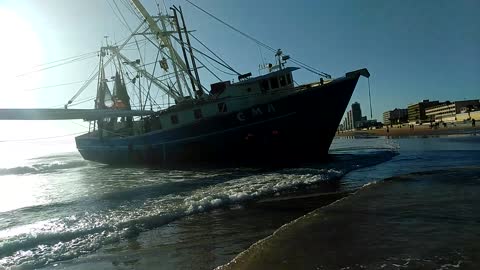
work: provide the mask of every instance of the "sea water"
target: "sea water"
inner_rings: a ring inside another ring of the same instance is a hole
[[[85,161],[75,152],[52,153],[47,155],[33,151],[23,156],[19,152],[16,159],[9,159],[10,153],[1,152],[0,177],[0,267],[75,269],[95,268],[110,269],[158,268],[169,269],[210,269],[226,263],[252,244],[265,237],[284,224],[332,201],[357,190],[363,186],[395,175],[421,171],[429,171],[461,166],[472,166],[480,164],[480,136],[457,136],[399,139],[381,138],[359,139],[336,139],[332,145],[331,158],[328,162],[305,164],[291,168],[241,168],[170,170],[151,168],[118,168]],[[16,148],[10,146],[12,157]]]

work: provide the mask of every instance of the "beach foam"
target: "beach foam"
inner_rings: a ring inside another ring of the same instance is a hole
[[[310,187],[323,182],[337,180],[350,171],[367,166],[371,166],[390,159],[396,154],[391,151],[379,151],[358,156],[350,155],[339,155],[336,160],[326,164],[318,164],[301,168],[291,168],[262,172],[250,169],[219,170],[195,174],[180,171],[172,172],[142,170],[138,175],[148,183],[157,175],[163,177],[150,184],[61,203],[55,203],[14,210],[7,213],[10,217],[34,215],[40,208],[44,212],[52,212],[49,216],[29,222],[25,219],[19,219],[3,225],[0,229],[0,265],[5,267],[18,266],[25,268],[35,268],[57,261],[70,259],[84,254],[88,254],[107,244],[134,237],[141,233],[161,226],[184,216],[206,211],[216,208],[272,196],[282,192],[289,192]],[[57,170],[78,164],[53,165]]]

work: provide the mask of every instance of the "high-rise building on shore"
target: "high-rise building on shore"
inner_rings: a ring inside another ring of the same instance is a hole
[[[358,122],[361,121],[362,121],[362,114],[360,105],[358,102],[354,102],[351,106],[351,108],[353,124],[355,128],[358,126]]]
[[[439,104],[439,101],[435,101],[423,100],[421,102],[413,104],[408,105],[408,121],[411,123],[420,123],[429,121],[431,120],[427,118],[425,111],[428,108]]]
[[[379,123],[374,119],[367,120],[367,117],[362,115],[360,104],[358,102],[354,102],[351,106],[351,110],[350,110],[346,113],[346,117],[344,119],[343,123],[339,129],[344,131],[349,130],[365,128],[377,127],[380,123]]]
[[[349,130],[354,129],[354,125],[353,118],[352,110],[349,110],[347,113],[348,124]]]

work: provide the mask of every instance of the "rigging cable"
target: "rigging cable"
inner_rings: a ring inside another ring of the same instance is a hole
[[[204,47],[211,53],[221,61],[225,66],[227,68],[232,71],[238,75],[242,75],[235,70],[229,65],[220,57],[196,37],[192,34],[186,33],[188,34],[192,37]],[[198,50],[194,48],[197,52]]]
[[[93,97],[89,97],[84,99],[82,99],[79,101],[75,103],[70,104],[73,106],[85,103],[89,101],[95,100],[96,98],[94,95]],[[64,106],[64,104],[57,104],[59,105],[50,106],[48,107],[55,108],[63,108]]]
[[[197,61],[201,64],[202,64],[203,67],[205,67],[205,69],[211,73],[214,77],[218,79],[219,82],[223,81],[213,72],[202,62],[197,58],[199,57],[194,56]],[[210,92],[208,91],[204,88],[205,91]]]
[[[140,21],[144,21],[143,17],[137,13],[136,9],[133,8],[129,3],[124,0],[120,0],[120,1],[127,9],[128,10],[137,17]]]
[[[83,134],[86,132],[78,132],[76,133],[68,134],[56,136],[48,137],[35,138],[23,139],[5,140],[0,140],[0,143],[11,142],[15,142],[32,141],[42,140],[51,139],[65,137],[73,136]]]
[[[222,60],[220,60],[224,63],[222,63],[199,50],[192,46],[190,47],[198,53],[205,57],[230,70],[236,74],[234,74],[223,71],[216,67],[210,62],[207,60],[211,65],[221,72],[222,72],[229,75],[242,75],[239,73],[230,66],[227,64]],[[182,44],[181,41],[175,37],[173,36],[171,37],[175,40],[180,44]],[[186,45],[184,42],[183,44]]]
[[[70,60],[74,58],[78,58],[86,56],[91,54],[95,55],[100,51],[93,51],[91,52],[85,53],[80,55],[72,56],[61,59],[60,59],[45,63],[33,66],[31,67],[33,68],[48,65],[64,61]]]
[[[223,21],[217,17],[203,9],[197,5],[188,0],[185,0],[189,3],[201,11],[205,13],[224,25],[251,40],[255,42],[272,51],[272,52],[276,52],[276,50],[268,45],[239,30],[236,28]]]
[[[71,85],[80,83],[84,83],[87,81],[85,80],[81,80],[83,81],[78,81],[66,83],[59,84],[46,86],[39,87],[26,89],[20,90],[23,91],[30,91],[42,89],[52,88],[62,86]]]
[[[201,55],[204,57],[205,61],[206,61],[214,68],[220,72],[224,73],[224,74],[233,76],[237,75],[241,75],[240,74],[225,72],[227,71],[222,70],[211,63],[205,55]]]
[[[110,1],[107,1],[108,4],[112,10],[112,11],[115,16],[120,22],[124,27],[131,31],[131,30],[126,22],[120,18],[120,17],[114,9],[112,5],[111,6]],[[112,2],[116,5],[115,1]],[[118,7],[117,8],[118,10]],[[121,13],[120,14],[121,16]]]
[[[154,81],[150,80],[150,85],[149,83],[147,95],[145,101],[144,107],[146,107],[147,102],[148,98],[150,101],[150,105],[152,108],[152,99],[150,93],[153,82]],[[160,54],[160,50],[157,50],[157,56],[156,54],[155,64],[153,68],[152,76],[155,76],[155,73],[159,56]]]
[[[71,60],[53,65],[38,69],[34,70],[21,74],[20,74],[15,77],[20,77],[28,75],[34,73],[50,69],[68,64],[89,59],[96,56],[96,54],[92,54],[94,55],[87,55],[71,59]]]
[[[134,83],[133,82],[133,78],[130,78],[129,73],[134,74],[132,71],[128,70],[130,68],[129,66],[125,66],[126,70],[125,75],[126,75],[128,80],[130,81],[125,84],[127,85],[131,83],[133,86],[134,90],[135,90],[136,87],[139,91],[137,94],[137,91],[134,91],[133,92],[138,99],[140,99],[139,92],[140,92],[143,90],[141,89],[145,90],[145,89],[143,85],[138,86]],[[157,101],[153,100],[154,103],[157,103],[155,102]],[[134,79],[136,77],[135,75]],[[140,79],[139,77],[138,79]],[[142,91],[144,92],[146,91]],[[133,102],[132,103],[133,105]]]
[[[190,4],[211,17],[224,25],[245,37],[251,40],[269,50],[273,52],[276,52],[277,50],[253,37],[245,33],[225,22],[197,5],[191,2],[190,0],[185,0]],[[331,78],[330,74],[325,73],[298,60],[296,60],[291,57],[290,60],[295,63],[301,66],[307,70],[311,72],[324,77]]]
[[[86,83],[82,85],[78,91],[75,94],[67,103],[65,106],[66,109],[70,103],[71,104],[88,86],[98,75],[98,71],[99,70],[95,69],[92,76],[90,76],[90,77]],[[129,40],[131,39],[133,35],[130,35],[127,39],[126,38],[120,46],[118,46],[118,50],[124,49],[123,48],[124,46],[128,44]],[[134,32],[139,30],[143,25],[143,21],[137,28]],[[107,64],[114,59],[111,57],[105,62]]]

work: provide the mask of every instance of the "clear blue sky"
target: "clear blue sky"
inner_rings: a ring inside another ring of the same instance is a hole
[[[480,1],[313,1],[273,1],[201,1],[202,6],[206,8],[268,44],[282,49],[293,56],[336,76],[340,76],[350,70],[365,67],[369,69],[372,75],[370,81],[371,85],[374,116],[381,119],[381,112],[398,107],[403,107],[422,99],[458,100],[480,98],[480,15]],[[352,101],[359,101],[365,113],[368,109],[368,83],[364,80],[359,82]],[[235,42],[225,38],[221,47],[232,48],[239,47]],[[250,59],[239,57],[235,61],[247,66]]]
[[[421,99],[448,100],[480,99],[480,34],[480,1],[383,1],[379,0],[359,1],[309,1],[249,0],[239,1],[203,0],[196,3],[234,26],[275,48],[281,48],[287,54],[336,77],[341,76],[351,70],[367,67],[373,76],[370,78],[374,117],[380,119],[382,112],[397,107],[404,107]],[[112,0],[60,1],[56,0],[26,1],[0,0],[0,12],[8,12],[9,16],[0,16],[2,43],[0,53],[4,63],[0,73],[0,81],[9,83],[0,88],[3,99],[0,103],[0,107],[50,107],[64,104],[76,91],[80,85],[74,85],[30,91],[25,89],[85,80],[98,61],[95,57],[70,67],[49,70],[40,75],[33,75],[19,78],[14,76],[30,70],[35,65],[98,50],[104,36],[109,35],[111,40],[120,40],[128,35],[111,10]],[[261,55],[270,62],[273,56],[250,41],[226,28],[182,0],[165,0],[166,5],[176,4],[183,6],[189,28],[196,30],[195,34],[241,72],[257,73],[258,64],[262,62]],[[367,82],[364,78],[359,83],[352,99],[361,103],[364,116],[368,111],[368,93]],[[305,82],[318,79],[315,75],[300,71],[296,75],[298,81]],[[153,14],[156,10],[155,0],[142,1]],[[85,95],[94,95],[94,85]],[[66,125],[72,131],[76,125]],[[135,27],[133,20],[130,26]]]

